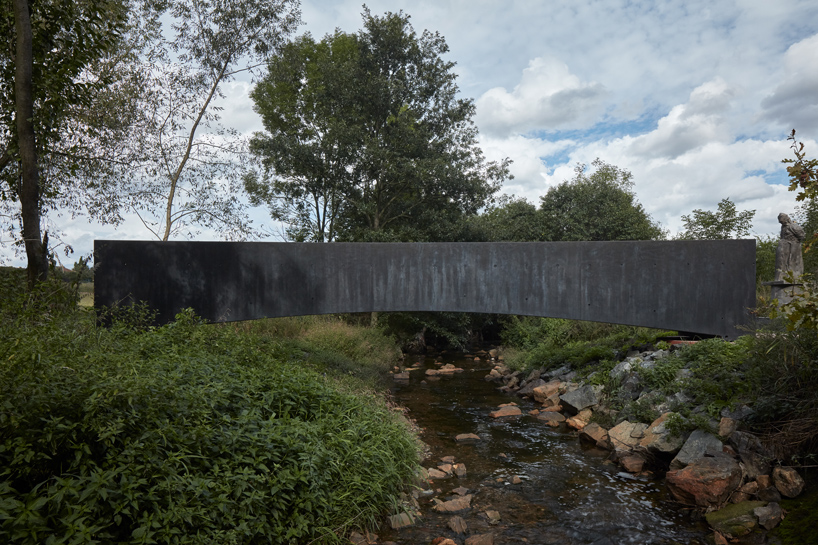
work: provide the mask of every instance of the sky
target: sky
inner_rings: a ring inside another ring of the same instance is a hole
[[[810,158],[818,155],[818,0],[771,1],[673,0],[663,1],[593,0],[550,1],[444,0],[404,2],[371,0],[366,4],[374,14],[404,10],[417,33],[427,30],[443,35],[450,49],[446,59],[455,62],[461,97],[474,99],[480,145],[489,160],[511,159],[513,179],[505,183],[502,193],[523,197],[536,204],[549,188],[572,177],[576,163],[590,164],[596,157],[632,172],[635,194],[648,213],[672,234],[682,230],[681,216],[696,209],[715,210],[720,199],[730,198],[740,210],[756,210],[752,235],[777,234],[777,213],[796,211],[795,193],[789,192],[782,158],[793,157],[786,138],[794,127]],[[309,32],[317,39],[337,28],[352,33],[362,27],[361,1],[303,0],[300,33]],[[93,238],[149,239],[151,234],[132,219],[117,231],[79,219],[61,218],[57,222],[78,256],[90,254]],[[225,86],[222,116],[227,125],[247,134],[263,129],[249,97],[251,81],[235,81]],[[270,222],[265,208],[252,212],[257,224]],[[218,238],[217,234],[204,232],[199,239]],[[16,265],[24,262],[4,252]]]

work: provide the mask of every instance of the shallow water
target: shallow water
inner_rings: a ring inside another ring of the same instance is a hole
[[[443,456],[453,456],[468,469],[465,477],[436,480],[429,486],[434,495],[419,495],[422,519],[412,527],[381,532],[380,540],[406,544],[426,544],[436,537],[449,537],[461,544],[467,535],[494,533],[494,544],[513,543],[577,545],[670,544],[698,545],[705,543],[706,526],[692,521],[679,505],[672,503],[662,481],[645,477],[633,477],[607,461],[608,452],[581,446],[575,434],[563,429],[554,429],[526,413],[539,404],[496,391],[498,384],[483,380],[493,365],[485,360],[475,362],[472,358],[445,356],[436,358],[463,368],[464,372],[436,379],[424,376],[425,369],[438,367],[432,357],[415,357],[406,360],[407,367],[419,361],[422,368],[412,372],[410,382],[394,385],[393,394],[422,429],[422,439],[430,447],[431,455],[423,464],[427,468],[436,467]],[[465,519],[470,533],[457,535],[446,524],[455,514],[432,511],[433,497],[446,501],[455,497],[453,489],[465,486],[473,496],[471,508],[456,514]],[[488,413],[507,402],[516,402],[524,412],[522,416],[492,420]],[[453,439],[459,433],[476,433],[484,440],[475,445],[457,445]],[[500,523],[490,526],[485,513],[488,509],[500,512]],[[516,475],[523,479],[521,484],[511,484],[511,478]]]

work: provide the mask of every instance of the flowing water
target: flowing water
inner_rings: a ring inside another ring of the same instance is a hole
[[[553,428],[526,413],[537,406],[534,402],[496,391],[497,384],[483,379],[493,366],[485,360],[478,361],[461,356],[436,358],[463,368],[464,372],[436,379],[424,376],[425,369],[439,367],[430,356],[407,359],[407,366],[419,361],[421,369],[412,371],[410,381],[393,387],[394,396],[422,430],[421,437],[432,453],[423,463],[426,468],[436,467],[443,456],[454,456],[457,462],[466,464],[467,476],[433,481],[428,492],[419,494],[422,519],[414,526],[381,532],[381,541],[391,540],[399,544],[427,544],[440,535],[462,543],[467,535],[493,533],[495,545],[510,543],[577,545],[670,544],[698,545],[706,543],[707,527],[692,521],[680,506],[672,502],[661,480],[624,473],[615,465],[607,461],[608,451],[583,447],[574,433]],[[470,509],[456,513],[437,513],[432,510],[435,498],[445,501],[457,497],[453,490],[463,486],[473,496]],[[493,419],[488,414],[502,403],[516,402],[524,412],[522,416]],[[456,534],[446,525],[455,514],[464,518],[469,530],[468,534]],[[460,433],[476,433],[484,440],[474,445],[458,445],[453,438]],[[490,525],[485,511],[499,511],[500,521]],[[513,476],[519,476],[521,483],[512,485]]]

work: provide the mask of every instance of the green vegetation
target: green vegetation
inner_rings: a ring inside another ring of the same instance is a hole
[[[3,305],[0,309],[0,480],[0,541],[7,543],[273,543],[340,542],[351,528],[371,528],[388,509],[396,509],[405,486],[413,479],[418,464],[418,446],[405,421],[352,374],[371,380],[398,356],[392,343],[373,330],[359,331],[334,319],[293,319],[231,325],[205,325],[189,312],[182,312],[173,323],[154,329],[141,309],[116,315],[109,330],[97,327],[92,314],[77,307],[77,293],[53,279],[38,285],[34,294],[17,291],[26,280],[18,271],[2,270]]]
[[[752,220],[755,214],[755,210],[737,212],[735,204],[728,198],[720,201],[716,212],[706,211],[699,209],[695,209],[690,216],[686,215],[681,216],[686,230],[679,237],[685,239],[716,240],[723,239],[742,238],[748,236],[752,225]]]

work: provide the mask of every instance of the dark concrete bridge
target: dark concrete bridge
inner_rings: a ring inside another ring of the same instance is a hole
[[[635,241],[531,243],[358,243],[160,242],[99,240],[95,242],[95,306],[102,307],[128,301],[145,301],[159,312],[160,322],[170,321],[180,309],[190,307],[209,321],[237,321],[264,317],[376,311],[432,311],[475,312],[543,316],[635,325],[735,338],[741,333],[736,327],[748,322],[748,309],[755,305],[755,240],[706,241]]]

